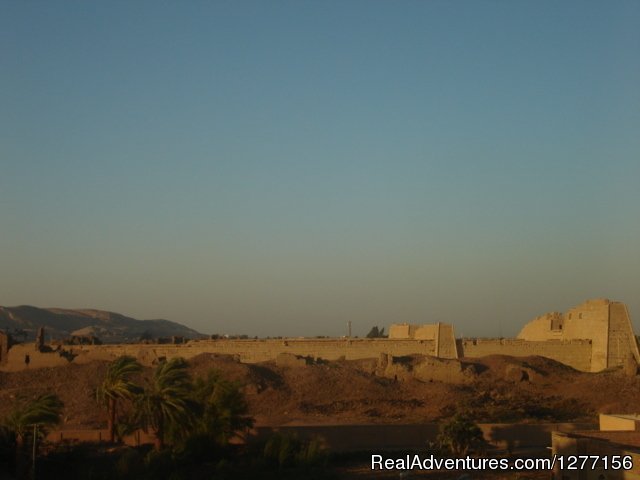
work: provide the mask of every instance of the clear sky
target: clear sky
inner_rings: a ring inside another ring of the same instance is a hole
[[[0,0],[0,304],[103,308],[141,318],[170,318],[207,333],[244,333],[252,335],[343,335],[350,319],[355,335],[394,322],[452,322],[461,335],[512,336],[534,315],[569,308],[593,296],[625,301],[638,328],[640,316],[640,2],[538,1],[367,1],[64,2]]]

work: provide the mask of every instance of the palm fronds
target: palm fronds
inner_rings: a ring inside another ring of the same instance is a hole
[[[8,429],[16,433],[17,436],[24,436],[27,430],[36,425],[50,426],[60,422],[60,415],[64,405],[56,395],[52,394],[43,394],[31,401],[14,409],[5,420],[5,424]]]

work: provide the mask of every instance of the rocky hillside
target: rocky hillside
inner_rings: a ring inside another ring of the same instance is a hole
[[[39,308],[31,306],[20,306],[16,307],[0,307],[0,329],[8,332],[19,341],[30,341],[34,339],[38,328],[42,326],[46,332],[46,340],[67,338],[73,335],[92,335],[98,337],[103,343],[122,343],[136,341],[142,337],[147,338],[169,337],[174,335],[189,338],[196,338],[202,335],[198,332],[178,323],[163,319],[149,320],[139,320],[116,313],[98,310],[77,310],[54,308]]]

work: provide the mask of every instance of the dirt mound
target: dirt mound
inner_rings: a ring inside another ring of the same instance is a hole
[[[469,362],[481,366],[479,370],[481,372],[485,371],[489,374],[498,374],[510,365],[528,368],[542,376],[547,377],[566,377],[582,373],[568,366],[554,360],[545,357],[537,356],[516,357],[505,355],[491,355],[485,357],[469,359],[462,359],[463,362]]]
[[[472,382],[476,376],[476,370],[474,365],[463,363],[457,360],[440,358],[427,355],[394,356],[381,353],[375,373],[380,376],[405,381],[408,379],[414,379],[423,382],[431,382],[435,381],[453,384],[462,384]]]
[[[411,382],[400,385],[386,378],[380,378],[362,370],[349,362],[330,362],[326,364],[310,365],[304,368],[267,366],[279,374],[283,381],[283,388],[272,392],[272,401],[263,403],[260,414],[277,419],[277,423],[310,423],[325,422],[329,419],[335,423],[363,422],[372,423],[402,417],[409,411],[416,413],[425,405],[424,395],[412,390],[410,386]]]
[[[307,365],[277,365],[275,361],[258,364],[242,364],[234,355],[202,354],[188,361],[193,377],[205,376],[209,370],[216,370],[227,379],[237,382],[245,393],[250,412],[260,424],[280,425],[289,424],[410,423],[436,421],[460,409],[469,410],[479,422],[524,421],[595,421],[597,412],[637,412],[636,399],[640,397],[640,377],[629,377],[620,369],[595,374],[580,372],[543,357],[523,357],[493,356],[476,359],[462,359],[460,369],[473,368],[475,373],[470,382],[456,384],[433,380],[421,380],[412,376],[386,378],[376,374],[379,359],[351,361],[319,362]],[[20,397],[32,397],[48,391],[57,394],[65,404],[63,428],[97,428],[106,425],[106,414],[95,400],[95,390],[104,376],[107,366],[103,361],[94,363],[0,374],[0,418],[6,414]],[[153,369],[145,369],[141,376],[150,376]]]
[[[4,417],[15,404],[25,399],[33,398],[44,393],[54,393],[63,401],[65,406],[62,426],[76,427],[74,426],[100,427],[104,419],[99,406],[95,399],[95,391],[106,371],[107,367],[107,362],[94,362],[89,364],[80,365],[70,364],[64,367],[46,368],[9,373],[0,373],[0,418]]]

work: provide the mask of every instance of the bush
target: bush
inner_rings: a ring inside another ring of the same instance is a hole
[[[287,468],[305,468],[321,466],[325,465],[327,457],[326,453],[321,443],[318,439],[314,439],[307,441],[300,441],[295,435],[275,433],[266,443],[263,454],[264,457],[271,465],[276,466],[280,469]]]
[[[484,449],[485,445],[483,434],[479,427],[466,414],[457,414],[448,421],[441,425],[438,441],[442,449],[446,450],[456,457],[464,457],[472,450],[480,450]]]
[[[127,449],[121,456],[115,464],[115,470],[118,478],[127,479],[136,479],[141,478],[144,473],[145,469],[144,457],[135,449]]]
[[[165,479],[172,473],[175,467],[175,463],[170,451],[166,450],[152,450],[146,455],[145,460],[147,477],[151,479]]]

